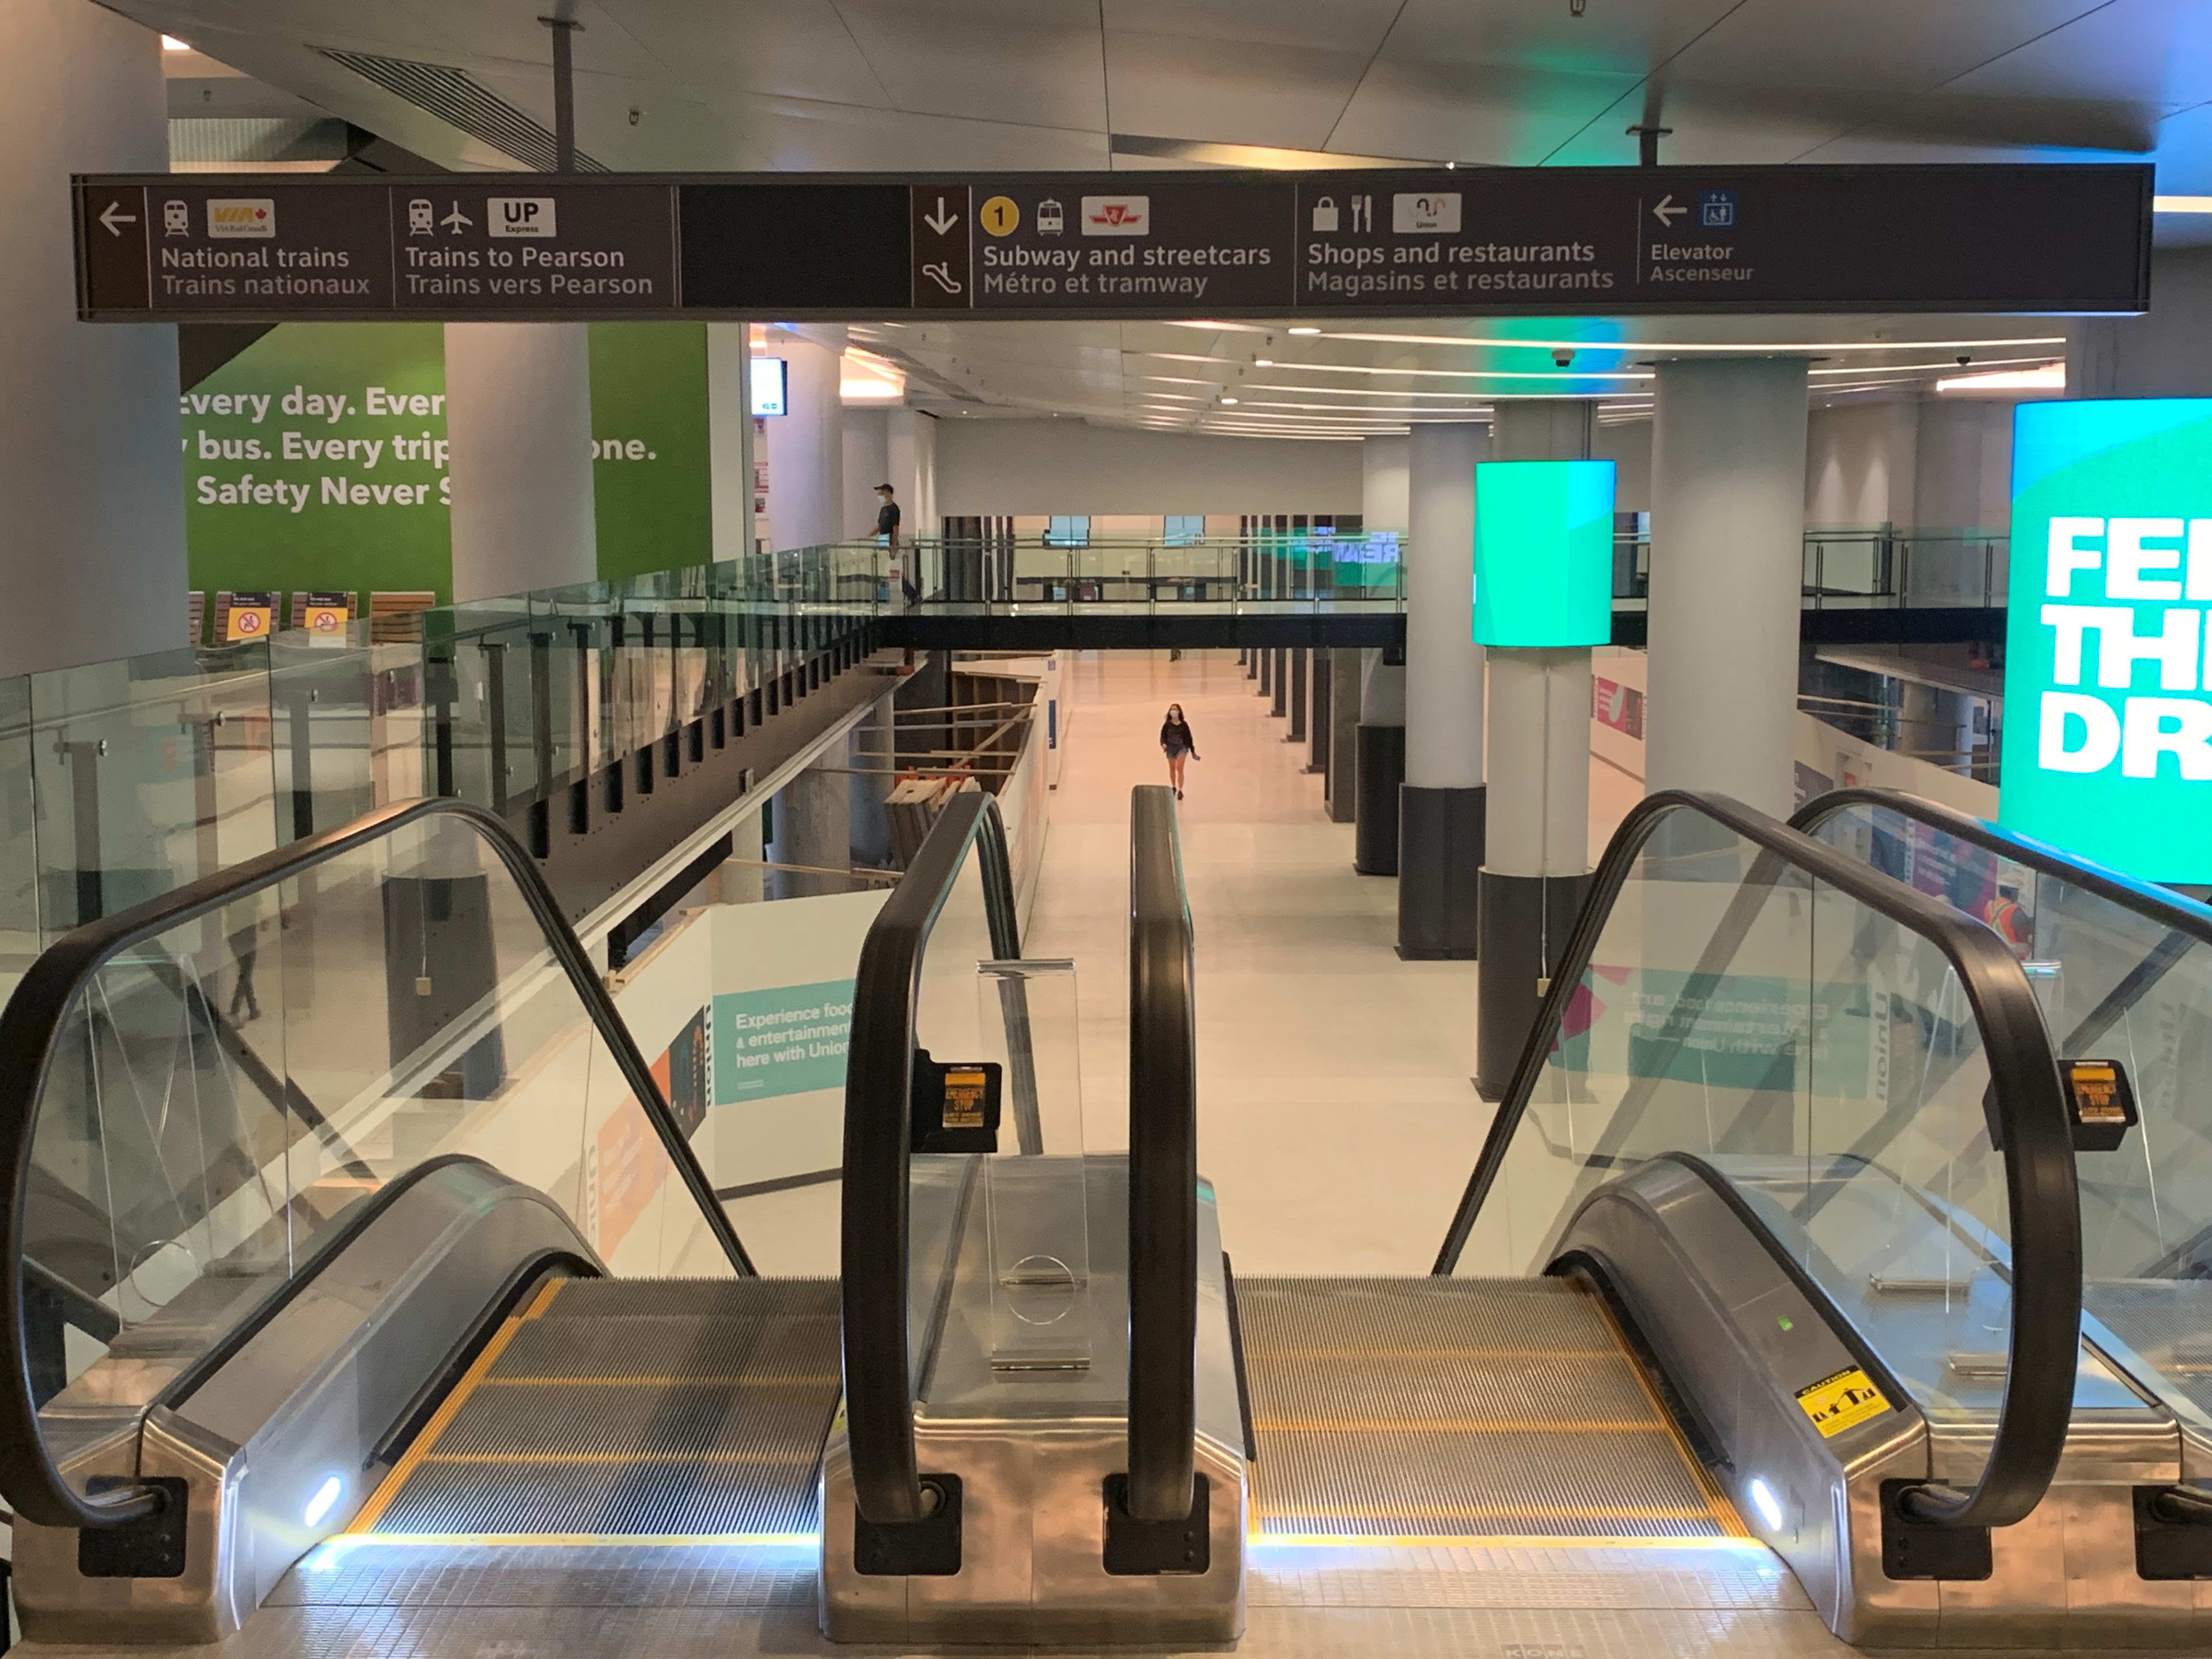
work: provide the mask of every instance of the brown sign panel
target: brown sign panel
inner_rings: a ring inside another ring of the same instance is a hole
[[[76,180],[81,314],[93,320],[390,318],[572,320],[597,317],[897,318],[963,313],[1006,318],[1147,318],[1939,311],[2124,313],[2148,307],[2152,169],[2136,164],[1978,166],[1551,168],[1253,173],[992,173],[961,175],[545,175],[88,177]]]
[[[582,313],[673,312],[678,305],[669,187],[510,175],[498,181],[425,179],[393,185],[391,191],[397,304],[403,310],[442,313],[451,310]]]

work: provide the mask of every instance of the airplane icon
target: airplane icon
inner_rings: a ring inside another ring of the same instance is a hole
[[[473,220],[462,212],[456,200],[449,213],[439,222],[448,227],[452,234],[459,235],[473,223]]]

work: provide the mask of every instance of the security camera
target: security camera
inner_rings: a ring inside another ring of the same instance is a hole
[[[1970,354],[1961,353],[1957,355],[1955,361],[1958,366],[1963,369],[1970,364],[1972,358]]]
[[[1561,346],[1553,348],[1551,354],[1553,362],[1559,368],[1565,368],[1572,363],[1577,354],[1575,348]]]

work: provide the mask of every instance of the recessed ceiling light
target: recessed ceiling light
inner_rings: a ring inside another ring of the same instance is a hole
[[[2052,363],[2036,369],[1963,374],[1938,380],[1936,388],[1939,392],[1959,391],[2064,390],[2066,384],[2065,368],[2063,363]]]
[[[1293,336],[1317,336],[1322,331],[1317,326],[1294,326],[1288,329],[1287,332]]]
[[[1220,400],[1222,405],[1234,405],[1239,403],[1239,399],[1232,396],[1223,396]]]
[[[1264,368],[1270,368],[1274,366],[1274,360],[1264,357],[1258,357],[1254,360],[1255,367]]]
[[[173,36],[164,34],[161,37],[162,48],[166,52],[180,52],[193,50],[188,43]]]

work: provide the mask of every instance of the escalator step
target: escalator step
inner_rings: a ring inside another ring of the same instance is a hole
[[[1238,1282],[1259,1455],[1255,1474],[1255,1511],[1263,1535],[1357,1538],[1705,1538],[1745,1535],[1741,1522],[1684,1448],[1594,1298],[1564,1280],[1247,1279]]]
[[[572,1281],[552,1284],[503,1327],[401,1458],[353,1525],[355,1533],[448,1538],[781,1537],[812,1533],[817,1525],[818,1458],[841,1387],[837,1285],[831,1280]]]

